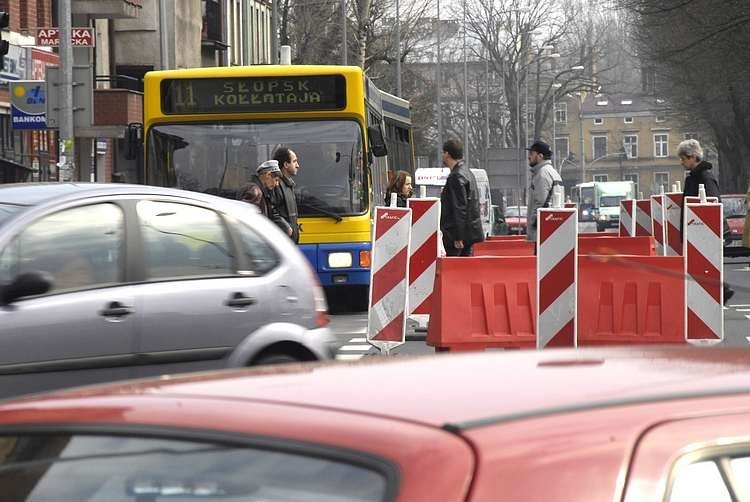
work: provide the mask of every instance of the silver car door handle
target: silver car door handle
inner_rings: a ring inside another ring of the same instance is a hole
[[[257,303],[257,300],[255,298],[246,296],[244,294],[237,292],[232,295],[224,304],[230,307],[246,307]]]
[[[132,307],[124,305],[119,302],[113,301],[105,308],[99,312],[100,315],[106,317],[123,317],[131,314],[134,312]]]

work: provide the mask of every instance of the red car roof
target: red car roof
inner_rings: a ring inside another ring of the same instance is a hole
[[[750,392],[750,349],[674,347],[634,348],[499,352],[464,355],[441,355],[415,358],[395,357],[388,360],[377,358],[355,363],[311,364],[205,373],[86,388],[27,398],[16,402],[23,406],[40,399],[56,398],[94,400],[98,397],[135,395],[225,398],[344,411],[399,419],[441,427],[464,429],[521,417],[639,402]]]

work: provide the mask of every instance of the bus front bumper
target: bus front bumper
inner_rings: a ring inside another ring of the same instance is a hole
[[[326,286],[337,286],[354,285],[369,286],[370,280],[370,270],[371,244],[367,243],[342,243],[320,244],[301,244],[299,247],[318,275],[321,285]]]

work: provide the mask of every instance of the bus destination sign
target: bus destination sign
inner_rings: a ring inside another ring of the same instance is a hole
[[[248,113],[259,112],[339,110],[346,107],[346,86],[345,79],[341,74],[321,76],[249,77],[217,78],[171,79],[162,82],[162,108],[164,114]]]

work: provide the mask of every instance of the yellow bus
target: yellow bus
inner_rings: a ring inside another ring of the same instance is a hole
[[[300,247],[317,272],[323,286],[369,286],[371,238],[371,212],[374,206],[383,204],[389,170],[395,168],[413,171],[413,154],[403,154],[405,142],[411,152],[411,129],[408,101],[391,99],[366,78],[359,67],[331,66],[280,65],[270,66],[201,68],[150,72],[144,78],[144,119],[143,130],[145,145],[143,180],[146,184],[181,188],[235,198],[260,163],[271,158],[278,146],[287,146],[297,153],[301,167],[295,180],[300,224]],[[400,158],[397,165],[387,157],[383,97],[398,128]]]

